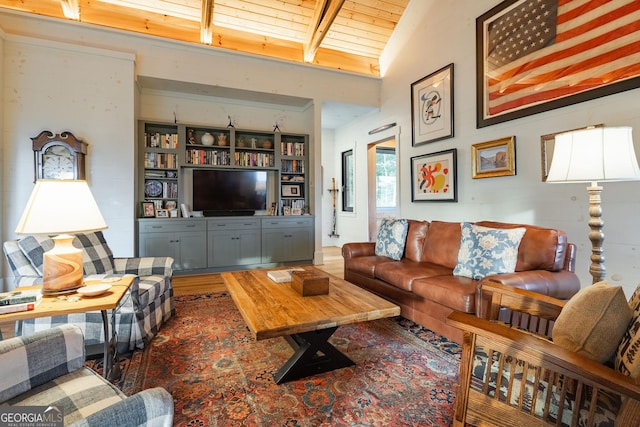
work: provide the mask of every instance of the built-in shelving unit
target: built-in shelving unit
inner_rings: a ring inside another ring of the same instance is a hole
[[[142,160],[140,186],[141,202],[153,202],[157,209],[167,209],[174,215],[181,216],[179,208],[182,203],[189,204],[183,195],[188,193],[184,188],[183,170],[190,168],[214,168],[255,169],[273,171],[276,175],[277,187],[271,197],[275,204],[273,211],[274,215],[301,215],[309,212],[308,161],[308,135],[238,129],[232,127],[222,128],[199,125],[154,123],[145,121],[139,124],[142,131],[141,156]]]
[[[306,169],[307,135],[280,134],[280,159],[281,213],[299,215],[305,212],[307,205],[307,194],[308,190]]]
[[[143,127],[142,144],[142,151],[143,167],[140,168],[142,175],[140,179],[144,201],[153,202],[156,209],[175,209],[178,203],[180,186],[179,169],[179,138],[178,127],[174,125],[151,123],[145,123]]]

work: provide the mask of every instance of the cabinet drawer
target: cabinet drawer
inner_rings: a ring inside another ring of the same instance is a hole
[[[236,219],[214,220],[208,220],[208,231],[227,230],[250,229],[260,229],[260,220],[253,218],[248,218],[246,219]]]
[[[291,217],[289,218],[284,218],[264,219],[262,225],[263,228],[268,229],[286,228],[299,227],[311,227],[313,224],[313,217]]]
[[[160,219],[162,220],[152,220],[140,221],[139,229],[141,233],[160,232],[173,232],[206,231],[206,221],[181,220]]]

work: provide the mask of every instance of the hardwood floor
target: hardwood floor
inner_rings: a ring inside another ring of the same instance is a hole
[[[219,273],[212,274],[186,275],[178,275],[173,277],[174,295],[184,295],[200,293],[207,293],[222,292],[226,289]],[[343,260],[340,247],[324,247],[324,264],[316,265],[316,267],[340,278],[344,278],[343,265]],[[12,337],[14,334],[14,323],[0,322],[0,330],[4,338]]]

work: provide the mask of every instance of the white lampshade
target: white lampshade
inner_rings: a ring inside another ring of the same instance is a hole
[[[107,225],[102,216],[86,181],[82,180],[38,180],[36,183],[22,216],[15,230],[19,234],[46,234],[50,235],[86,232],[106,229]]]
[[[640,171],[634,150],[631,127],[606,127],[592,128],[568,132],[556,135],[555,140],[552,161],[546,182],[583,182],[640,180]]]

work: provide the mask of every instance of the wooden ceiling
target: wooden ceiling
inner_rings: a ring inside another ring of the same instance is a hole
[[[188,42],[205,44],[213,47],[260,55],[374,76],[380,76],[378,59],[410,0],[0,0],[0,7],[56,18],[76,20],[81,22]]]

